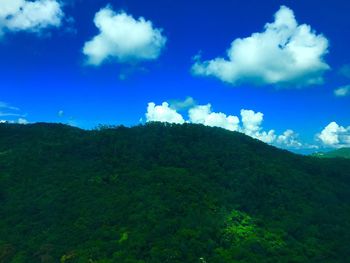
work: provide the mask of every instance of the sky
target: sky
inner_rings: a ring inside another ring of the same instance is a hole
[[[158,121],[174,123],[197,123],[241,132],[270,144],[296,152],[314,152],[350,146],[350,51],[348,47],[350,38],[350,3],[344,0],[322,1],[305,0],[281,1],[273,0],[259,1],[217,0],[213,1],[185,0],[65,0],[0,0],[0,121],[24,124],[39,122],[59,122],[91,130],[99,125],[122,125],[131,126],[150,121]]]

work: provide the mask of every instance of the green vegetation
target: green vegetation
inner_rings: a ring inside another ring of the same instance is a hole
[[[313,154],[314,157],[325,158],[345,158],[350,159],[350,148],[341,148],[332,151],[326,152],[318,152]]]
[[[21,263],[55,262],[68,263],[175,263],[296,262],[314,262],[321,263],[348,262],[350,255],[350,161],[345,159],[324,159],[301,156],[272,147],[239,133],[192,124],[176,125],[152,123],[132,128],[114,127],[87,131],[59,124],[40,124],[28,125],[0,124],[0,262]]]

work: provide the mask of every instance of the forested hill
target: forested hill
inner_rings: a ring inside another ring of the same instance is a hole
[[[242,134],[221,129],[190,124],[178,125],[151,123],[144,126],[107,128],[89,131],[58,124],[40,124],[26,125],[0,124],[0,262],[23,263],[53,262],[76,263],[169,263],[298,262],[350,262],[350,161],[343,159],[323,159],[301,156],[269,146]]]
[[[321,158],[345,158],[350,159],[350,148],[341,148],[332,151],[326,152],[320,152],[313,154],[313,156]]]

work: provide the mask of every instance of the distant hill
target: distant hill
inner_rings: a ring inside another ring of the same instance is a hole
[[[21,263],[55,262],[68,263],[177,263],[296,262],[350,262],[350,161],[342,159],[324,159],[297,155],[268,145],[237,132],[191,124],[177,125],[155,123],[129,128],[120,126],[88,131],[59,124],[40,124],[28,125],[0,124],[0,263]]]
[[[320,152],[312,154],[312,156],[318,157],[321,158],[345,158],[349,159],[350,157],[350,148],[341,148],[332,151],[326,152]]]

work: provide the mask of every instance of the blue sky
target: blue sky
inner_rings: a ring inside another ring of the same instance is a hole
[[[93,128],[99,124],[134,125],[148,121],[191,122],[237,130],[277,146],[297,151],[312,151],[350,146],[350,53],[348,46],[350,36],[349,1],[234,1],[222,0],[210,1],[160,0],[141,1],[137,0],[109,1],[83,0],[70,1],[42,0],[31,1],[19,0],[2,0],[0,4],[0,68],[1,76],[0,119],[13,122],[61,122],[85,128]],[[309,25],[309,31],[302,33],[303,25]],[[99,18],[96,26],[95,16]],[[228,49],[233,56],[227,55]]]

